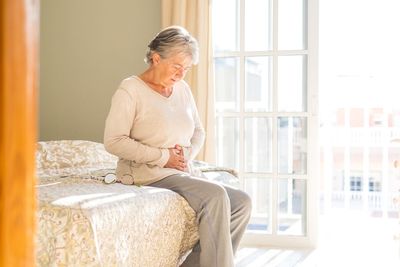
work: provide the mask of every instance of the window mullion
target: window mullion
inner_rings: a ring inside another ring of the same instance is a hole
[[[273,9],[272,16],[273,21],[272,36],[272,91],[273,101],[272,106],[273,110],[272,114],[272,151],[273,149],[272,163],[273,169],[272,167],[273,174],[272,185],[271,208],[271,218],[272,234],[277,234],[278,210],[278,178],[278,155],[277,146],[278,142],[277,129],[278,96],[277,85],[278,72],[277,74],[278,66],[277,56],[278,44],[278,0],[272,0],[272,11]]]
[[[244,32],[245,26],[245,0],[240,0],[239,17],[239,24],[240,22],[239,28],[240,32],[239,36],[240,40],[239,51],[239,72],[240,82],[239,87],[240,91],[239,95],[240,99],[239,100],[240,105],[239,120],[239,144],[240,148],[239,149],[239,177],[243,177],[245,167],[244,160],[245,156],[244,127],[244,110],[245,98],[244,94],[245,82],[245,71],[244,46],[245,42],[244,38],[245,34]],[[244,180],[243,183],[244,186]]]

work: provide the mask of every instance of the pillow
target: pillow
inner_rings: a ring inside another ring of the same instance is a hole
[[[73,175],[86,174],[96,170],[107,169],[115,169],[118,158],[115,156],[108,153],[104,148],[103,144],[95,142],[82,140],[61,140],[57,141],[50,141],[38,142],[36,156],[37,177],[50,176],[68,176]]]
[[[209,180],[210,180],[222,183],[226,185],[229,185],[235,188],[240,188],[240,182],[239,180],[237,171],[231,168],[223,167],[216,166],[203,161],[194,160],[193,163],[193,168],[202,173],[202,174],[203,175],[198,177],[203,177]]]

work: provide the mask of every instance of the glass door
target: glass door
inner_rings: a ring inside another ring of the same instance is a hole
[[[318,170],[316,162],[318,147],[317,128],[317,17],[317,1],[308,0],[212,0],[215,91],[217,152],[217,164],[238,169],[240,176],[242,189],[249,193],[253,201],[253,213],[243,243],[250,245],[267,245],[293,247],[309,247],[314,245],[316,237],[317,199],[316,187]]]

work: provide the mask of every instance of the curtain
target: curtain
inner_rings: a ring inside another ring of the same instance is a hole
[[[191,71],[187,73],[185,80],[191,87],[199,113],[200,118],[206,131],[206,138],[205,143],[197,158],[211,163],[215,163],[215,127],[214,104],[214,94],[212,60],[211,25],[211,6],[209,0],[162,0],[162,27],[177,25],[184,27],[198,40],[200,49],[199,63],[193,67]]]

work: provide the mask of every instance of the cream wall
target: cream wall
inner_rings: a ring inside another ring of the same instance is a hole
[[[40,63],[39,140],[80,139],[102,141],[104,123],[110,104],[110,100],[120,81],[127,76],[138,73],[146,67],[143,59],[148,41],[160,30],[161,22],[160,0],[41,0],[41,14]]]

